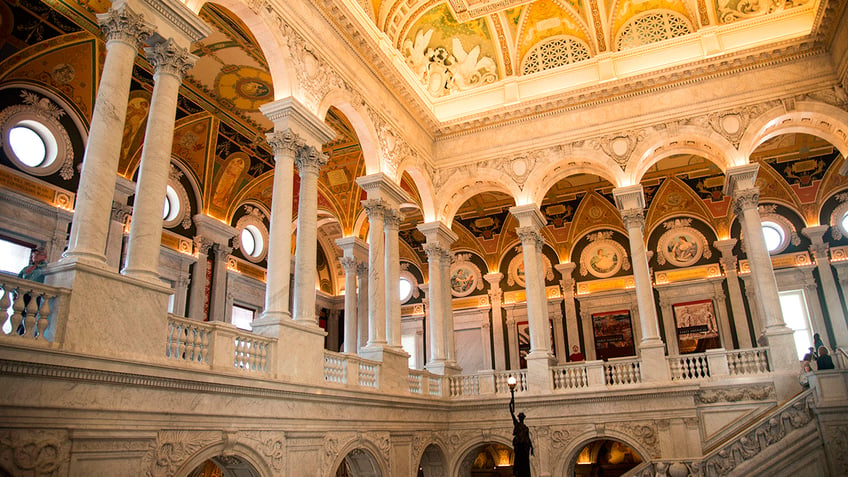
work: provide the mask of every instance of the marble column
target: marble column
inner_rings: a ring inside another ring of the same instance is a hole
[[[503,326],[504,325],[502,308],[503,292],[499,286],[504,274],[497,272],[484,275],[484,279],[491,285],[488,293],[491,306],[492,334],[492,338],[494,350],[494,369],[499,370],[503,370],[507,369],[506,362]]]
[[[367,260],[361,260],[357,262],[357,274],[358,294],[357,315],[358,319],[357,334],[357,345],[356,350],[359,354],[363,347],[367,345],[370,330],[369,323],[369,281],[368,264]]]
[[[727,311],[726,299],[722,285],[721,279],[711,279],[713,286],[713,296],[715,311],[715,317],[717,321],[717,325],[719,329],[721,342],[724,349],[733,349],[733,341]]]
[[[492,356],[491,324],[490,323],[488,313],[480,315],[481,320],[480,324],[483,358],[482,369],[487,370],[491,370],[493,361]]]
[[[541,230],[545,224],[545,218],[537,206],[532,205],[518,206],[510,208],[510,213],[518,219],[519,225],[517,233],[522,245],[525,276],[526,300],[530,338],[530,352],[527,357],[528,362],[535,359],[553,360],[550,344],[550,332],[544,278],[545,274],[541,257],[544,240],[541,234]]]
[[[823,240],[823,236],[829,228],[826,224],[814,227],[808,227],[802,230],[803,234],[810,238],[811,242],[810,250],[815,259],[831,325],[836,343],[829,343],[831,348],[848,346],[848,323],[846,323],[845,315],[828,255],[829,247]],[[825,342],[829,341],[827,333],[825,329],[816,330]]]
[[[510,307],[506,309],[507,316],[506,320],[508,343],[509,364],[508,369],[513,370],[520,369],[520,362],[517,323],[514,314],[514,307]]]
[[[159,282],[158,264],[163,222],[162,211],[169,174],[173,134],[179,89],[184,75],[198,59],[171,38],[145,49],[148,59],[154,67],[154,85],[145,133],[145,139],[142,152],[125,265],[122,274],[147,281]]]
[[[368,317],[369,329],[368,341],[366,347],[368,351],[375,351],[383,347],[387,344],[385,335],[386,327],[385,285],[384,224],[385,204],[381,199],[369,199],[362,202],[369,221],[369,251],[368,272],[369,289],[374,291],[368,294],[368,303],[369,313]]]
[[[423,370],[425,366],[424,335],[423,323],[419,322],[419,328],[415,332],[415,369]]]
[[[193,268],[190,281],[188,317],[200,321],[205,321],[208,316],[206,308],[207,297],[206,292],[207,285],[208,259],[209,252],[213,246],[213,242],[207,238],[200,236],[195,236],[194,241],[194,247],[197,260]]]
[[[672,307],[674,303],[661,292],[659,299],[660,310],[664,325],[668,355],[671,356],[678,356],[680,353],[675,319]]]
[[[733,318],[734,326],[736,333],[738,345],[740,349],[750,349],[753,345],[746,312],[738,275],[737,266],[737,259],[733,254],[733,249],[737,243],[736,239],[728,239],[716,241],[712,244],[720,251],[721,255],[720,263],[724,271]]]
[[[801,390],[797,379],[798,363],[793,334],[783,321],[777,286],[772,266],[771,258],[766,247],[758,208],[759,190],[755,184],[758,164],[750,164],[727,169],[724,194],[733,197],[733,209],[741,223],[744,242],[754,288],[764,314],[765,327],[764,334],[769,346],[769,355],[772,373],[775,373],[777,394],[779,399],[787,398]]]
[[[282,130],[278,129],[266,136],[267,141],[273,147],[275,164],[271,209],[267,262],[265,304],[262,315],[253,321],[253,329],[257,333],[269,336],[279,336],[279,322],[291,319],[290,303],[292,214],[294,161],[298,150],[305,146],[303,139],[288,128]]]
[[[399,291],[400,273],[399,241],[398,236],[399,225],[404,218],[398,208],[386,208],[384,218],[385,246],[385,290],[387,306],[386,327],[386,336],[389,346],[398,349],[402,348],[401,315],[401,307]]]
[[[554,308],[551,312],[552,320],[552,324],[554,332],[554,347],[556,351],[555,355],[558,364],[566,364],[568,353],[565,347],[565,340],[563,324],[563,315],[561,309],[561,301],[559,301],[549,304],[554,306]]]
[[[417,225],[417,229],[426,236],[426,242],[424,248],[428,258],[428,269],[429,291],[427,295],[430,306],[429,311],[430,360],[427,365],[427,369],[437,374],[453,374],[459,371],[455,364],[455,352],[452,345],[453,341],[452,296],[450,290],[449,272],[450,268],[450,247],[459,237],[444,223],[437,221]]]
[[[340,247],[343,253],[341,260],[345,272],[344,331],[344,352],[350,354],[356,354],[358,350],[358,341],[359,319],[358,312],[359,304],[362,294],[357,295],[357,288],[358,270],[362,257],[367,255],[367,248],[363,241],[355,237],[346,237],[336,240],[336,244]]]
[[[295,261],[295,280],[294,319],[302,324],[317,325],[315,310],[317,271],[316,267],[317,247],[317,213],[318,181],[319,171],[328,161],[328,157],[315,147],[307,146],[298,151],[295,159],[300,178],[300,189],[299,193]]]
[[[575,345],[581,350],[579,335],[579,327],[576,309],[575,296],[575,283],[572,274],[576,267],[576,263],[570,262],[555,265],[554,267],[561,275],[560,285],[562,290],[565,315],[566,330],[568,343],[566,353],[569,354]]]
[[[429,290],[427,294],[429,305],[428,325],[430,346],[430,353],[427,367],[432,370],[439,367],[443,368],[446,360],[444,333],[443,312],[441,305],[443,298],[444,291],[442,286],[441,263],[444,254],[441,248],[434,244],[425,244],[424,249],[428,257]]]
[[[453,297],[450,278],[450,271],[453,258],[452,254],[448,248],[443,250],[443,255],[440,264],[442,277],[441,284],[443,292],[442,297],[445,349],[445,355],[448,365],[457,369],[456,351],[455,342],[455,328],[453,312]]]
[[[125,121],[133,67],[138,49],[153,33],[153,26],[147,23],[126,4],[102,14],[97,14],[97,19],[105,35],[107,51],[93,110],[74,209],[74,219],[71,226],[68,248],[62,260],[68,262],[82,261],[105,267],[106,263],[105,253],[111,212],[112,197],[115,189],[116,173],[120,156],[122,132]]]
[[[629,237],[629,244],[639,315],[641,338],[639,348],[642,365],[643,380],[651,382],[670,380],[669,370],[665,357],[665,346],[660,338],[658,321],[653,291],[653,287],[643,233],[645,200],[641,185],[613,189],[613,193]]]
[[[127,220],[132,214],[133,207],[127,205],[128,198],[135,193],[136,186],[135,182],[126,179],[121,176],[117,176],[115,190],[113,197],[111,219],[109,227],[106,249],[106,262],[110,269],[119,269],[122,263],[123,245],[124,236]]]
[[[226,306],[227,282],[227,263],[233,248],[226,244],[216,243],[213,247],[213,269],[209,313],[209,321],[225,321],[228,311]]]

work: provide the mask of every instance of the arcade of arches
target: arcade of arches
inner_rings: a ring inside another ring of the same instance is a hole
[[[309,3],[274,0],[8,0],[0,5],[0,305],[0,475],[81,475],[363,477],[512,476],[511,392],[530,429],[532,476],[848,475],[848,162],[848,8],[845,0],[776,0],[764,3],[717,0],[317,0]],[[798,363],[821,345],[831,356]]]

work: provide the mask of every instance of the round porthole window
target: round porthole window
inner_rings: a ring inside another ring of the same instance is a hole
[[[400,299],[401,303],[404,303],[409,300],[412,294],[412,285],[410,281],[405,277],[401,277],[399,281],[399,285]]]
[[[785,246],[786,234],[782,226],[774,222],[766,222],[768,221],[762,223],[762,229],[767,250],[772,253],[781,251]]]
[[[842,230],[842,234],[844,235],[848,235],[848,212],[847,212],[842,215],[842,216],[839,223]]]
[[[166,189],[166,195],[163,207],[163,220],[166,222],[171,222],[175,220],[180,213],[181,207],[181,201],[175,189],[169,184]]]
[[[241,233],[241,244],[242,250],[246,255],[254,258],[258,258],[262,255],[264,248],[263,238],[262,234],[256,226],[251,224],[244,227]]]
[[[10,129],[9,134],[9,144],[14,155],[24,164],[30,167],[39,167],[45,164],[48,160],[47,149],[47,144],[44,139],[36,130],[22,123]]]

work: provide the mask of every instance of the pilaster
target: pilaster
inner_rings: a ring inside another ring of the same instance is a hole
[[[829,229],[828,225],[803,228],[802,233],[811,240],[810,250],[814,257],[819,274],[819,278],[824,292],[825,302],[836,342],[831,344],[830,348],[848,346],[848,324],[845,317],[844,308],[840,299],[829,258],[829,248],[823,240],[823,236]],[[825,329],[814,330],[824,337],[828,337]]]

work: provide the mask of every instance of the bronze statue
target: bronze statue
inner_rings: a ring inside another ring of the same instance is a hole
[[[513,391],[509,406],[514,426],[513,433],[513,442],[514,456],[513,473],[514,477],[531,477],[530,464],[530,455],[534,454],[533,445],[530,438],[529,429],[524,423],[525,414],[521,411],[516,418],[515,409],[514,393]]]

